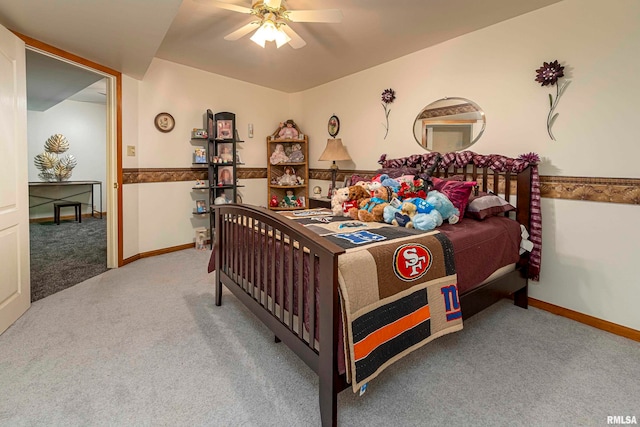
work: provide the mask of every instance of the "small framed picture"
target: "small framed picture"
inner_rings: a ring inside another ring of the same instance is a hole
[[[233,144],[231,143],[218,143],[217,146],[217,150],[218,158],[222,160],[222,162],[233,162],[233,154],[232,152],[233,148]]]
[[[207,149],[200,147],[202,148],[195,148],[194,155],[194,163],[202,164],[207,163],[206,150]]]
[[[336,137],[339,131],[340,127],[340,123],[339,119],[336,115],[332,115],[329,120],[328,123],[328,132],[331,137],[334,138]]]
[[[206,213],[207,211],[207,207],[206,200],[196,200],[196,213]]]
[[[233,185],[233,168],[228,166],[223,166],[225,167],[219,167],[218,170],[218,180],[217,184],[220,185]]]
[[[232,139],[233,137],[232,120],[218,120],[216,123],[216,127],[217,131],[216,138],[219,139]]]

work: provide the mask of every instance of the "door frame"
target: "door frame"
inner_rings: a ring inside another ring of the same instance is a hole
[[[107,268],[114,268],[123,266],[123,241],[122,230],[123,214],[122,203],[123,199],[122,190],[122,73],[34,39],[14,31],[12,32],[26,43],[26,48],[45,54],[105,76],[108,80],[107,89],[107,175],[105,188],[107,197],[108,244],[107,251]]]

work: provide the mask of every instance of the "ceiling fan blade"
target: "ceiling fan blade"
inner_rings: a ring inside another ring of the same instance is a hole
[[[294,10],[286,12],[286,16],[293,22],[312,22],[335,23],[341,22],[343,17],[341,10],[335,9],[327,9],[325,10]]]
[[[242,6],[230,3],[222,2],[218,1],[204,0],[193,0],[197,3],[204,4],[204,5],[213,6],[224,9],[242,13],[249,14],[251,13],[252,9]]]
[[[292,39],[289,42],[289,44],[292,48],[297,49],[304,47],[306,43],[292,28],[285,24],[282,24],[280,28]]]
[[[229,41],[233,41],[237,40],[251,32],[259,28],[260,21],[253,21],[236,30],[224,37],[224,39]]]

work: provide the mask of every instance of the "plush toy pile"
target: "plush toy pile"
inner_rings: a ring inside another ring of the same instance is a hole
[[[393,179],[387,175],[383,174],[376,177],[370,182],[359,182],[355,185],[336,190],[332,199],[332,208],[334,215],[341,215],[365,222],[384,222],[398,226],[423,230],[431,230],[442,225],[444,221],[454,224],[458,222],[461,214],[445,194],[435,190],[429,191],[429,187],[423,178],[411,176],[405,176]]]

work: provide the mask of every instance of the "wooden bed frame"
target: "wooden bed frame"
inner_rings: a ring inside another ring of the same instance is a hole
[[[338,373],[337,353],[344,350],[338,334],[341,327],[338,288],[338,258],[345,250],[281,215],[262,208],[245,205],[215,205],[215,232],[214,245],[216,305],[221,305],[223,284],[274,333],[276,342],[282,341],[319,375],[319,400],[322,426],[337,426],[337,394],[348,387],[344,376]],[[530,166],[518,174],[500,173],[473,165],[459,169],[437,170],[433,176],[464,175],[465,180],[476,180],[482,190],[502,194],[509,200],[510,196],[516,196],[516,220],[530,229],[531,180],[532,172]],[[460,295],[463,318],[468,318],[503,298],[512,295],[516,305],[527,309],[527,280],[528,252],[521,257],[516,270]],[[303,270],[304,257],[319,270],[317,276],[309,273],[307,290],[315,289],[317,278],[319,289],[319,313],[315,313],[316,292],[305,292],[309,302],[306,308],[298,290],[297,316],[292,309],[295,282],[293,264],[297,263],[298,276]],[[255,244],[255,229],[260,229],[269,236],[277,235],[279,239],[268,238],[266,246]],[[287,283],[288,301],[284,301],[284,291],[280,291],[276,302],[274,286],[277,280]],[[266,292],[257,287],[261,275],[266,276],[269,271],[271,290]],[[283,250],[292,243],[298,251],[303,250],[309,257],[299,256],[295,259],[293,250]],[[280,268],[276,279],[276,262],[283,267],[286,258],[288,262],[287,272]],[[319,337],[315,336],[315,318],[319,323]],[[288,240],[288,246],[275,243]],[[286,311],[279,307],[290,307]]]

